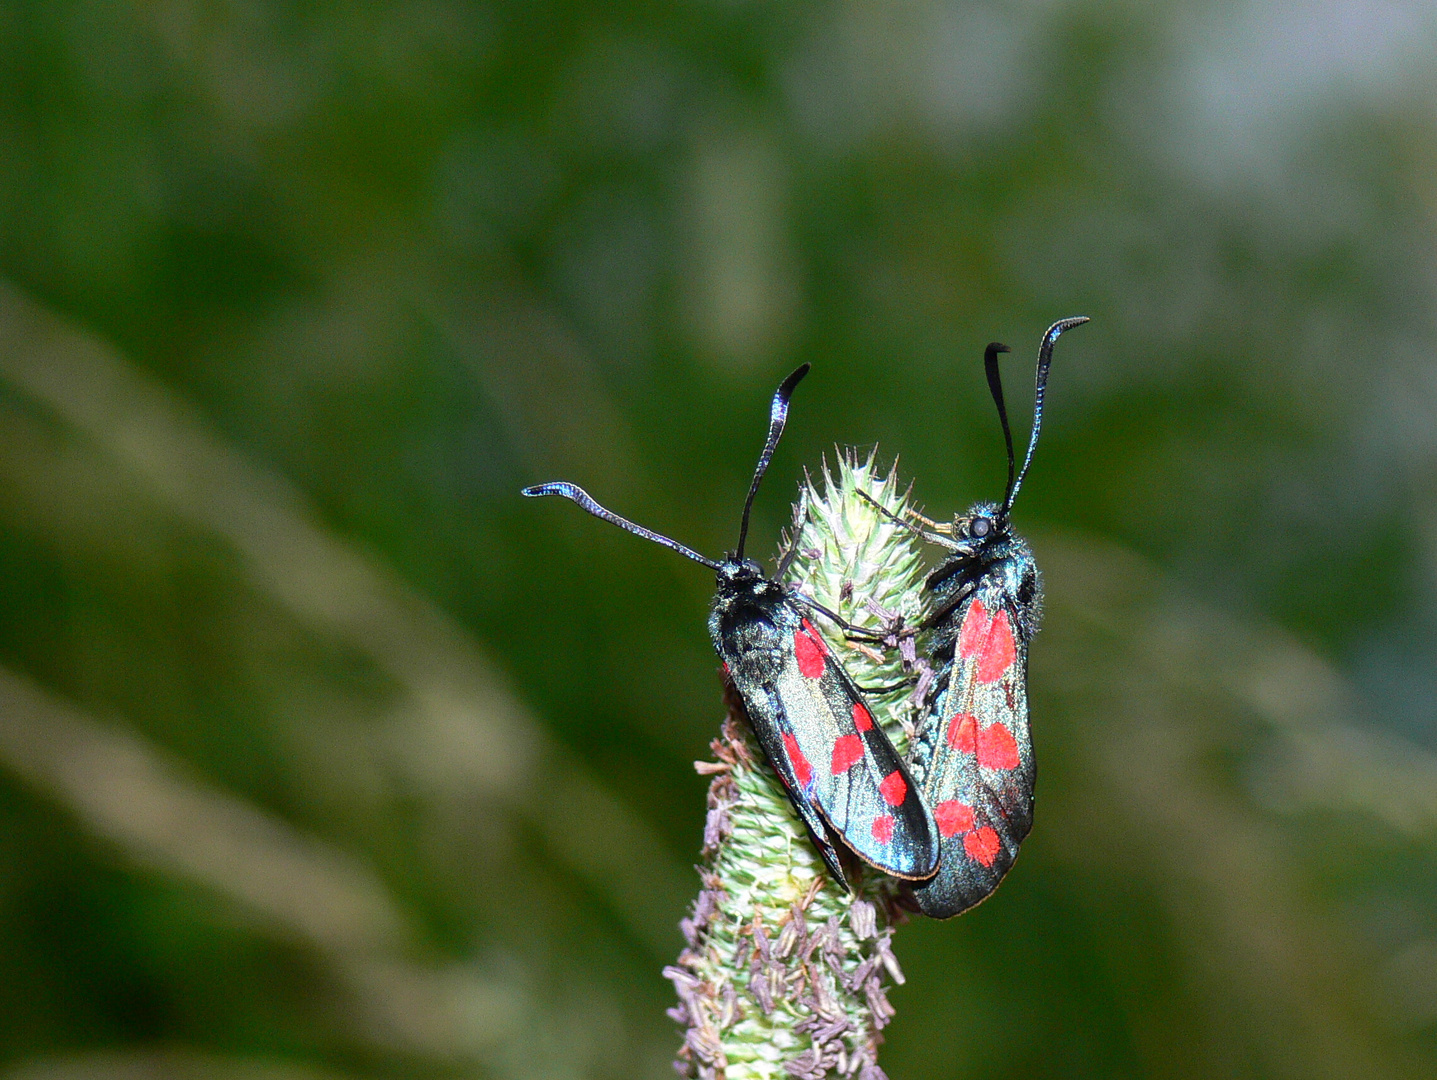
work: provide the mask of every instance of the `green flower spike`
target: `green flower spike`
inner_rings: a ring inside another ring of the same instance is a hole
[[[846,893],[833,881],[754,739],[737,695],[730,695],[721,737],[711,744],[718,761],[695,763],[699,772],[714,777],[709,790],[700,893],[682,927],[689,945],[664,975],[673,981],[681,1002],[669,1014],[687,1029],[676,1066],[682,1076],[715,1080],[819,1080],[830,1077],[885,1080],[876,1060],[882,1029],[895,1013],[886,996],[886,980],[904,981],[891,947],[893,927],[905,918],[893,903],[895,882],[875,872],[853,875],[854,894]],[[853,451],[839,451],[836,470],[823,469],[821,492],[811,476],[801,488],[795,512],[798,552],[788,577],[817,602],[856,625],[888,633],[897,650],[847,640],[828,620],[815,620],[858,684],[895,687],[868,698],[875,716],[901,751],[906,746],[912,682],[899,654],[911,654],[911,628],[923,618],[919,587],[924,568],[912,533],[882,515],[857,492],[862,491],[900,517],[907,503],[892,471],[877,477],[872,454],[861,462]]]

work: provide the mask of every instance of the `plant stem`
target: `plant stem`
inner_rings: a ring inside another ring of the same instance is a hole
[[[702,888],[683,927],[688,946],[665,975],[673,981],[681,1001],[669,1014],[687,1029],[675,1066],[682,1076],[717,1080],[821,1080],[832,1077],[884,1080],[876,1058],[882,1030],[895,1013],[886,996],[887,981],[904,981],[891,947],[894,927],[907,918],[895,902],[897,882],[869,869],[849,872],[855,891],[850,894],[832,880],[752,734],[738,696],[730,691],[722,734],[712,745],[717,761],[695,763],[701,773],[712,775],[703,847]],[[856,625],[886,630],[922,621],[920,583],[923,567],[912,533],[885,517],[856,493],[861,490],[900,517],[907,502],[892,471],[878,477],[872,455],[861,462],[853,451],[840,451],[833,471],[824,465],[821,485],[808,477],[794,513],[799,550],[787,577],[820,604]],[[912,683],[899,652],[848,641],[823,619],[825,636],[859,686]],[[901,752],[907,745],[911,692],[907,685],[868,698],[874,714]]]

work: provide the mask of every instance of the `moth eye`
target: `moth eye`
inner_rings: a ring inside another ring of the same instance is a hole
[[[991,524],[990,520],[984,517],[978,517],[973,520],[970,526],[970,531],[973,536],[977,538],[981,538],[986,537],[989,533],[991,528]]]

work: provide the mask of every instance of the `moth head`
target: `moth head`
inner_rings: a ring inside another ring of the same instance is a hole
[[[756,561],[730,554],[716,566],[716,576],[719,586],[731,588],[750,586],[765,579],[762,568]]]
[[[969,508],[967,512],[956,516],[950,528],[951,539],[961,550],[974,554],[992,548],[1008,537],[1009,530],[1007,518],[1000,506],[986,502],[980,502]]]

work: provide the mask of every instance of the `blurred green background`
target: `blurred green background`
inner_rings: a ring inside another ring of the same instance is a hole
[[[756,551],[772,550],[798,477],[839,443],[880,446],[936,517],[1002,491],[1001,442],[981,374],[982,345],[1003,339],[1020,436],[1038,335],[1056,317],[1093,317],[1058,347],[1043,443],[1015,514],[1045,569],[1050,604],[1031,673],[1040,777],[1036,829],[997,897],[958,921],[905,926],[896,947],[908,975],[881,1062],[893,1078],[1429,1077],[1437,1073],[1437,79],[1432,9],[1411,0],[1287,3],[927,2],[284,3],[96,2],[0,4],[0,1074],[7,1080],[668,1077],[676,1040],[660,969],[682,946],[676,924],[694,892],[705,783],[691,771],[720,720],[719,686],[703,623],[711,582],[704,571],[562,505],[521,501],[520,485],[560,477],[712,556],[730,545],[773,385],[800,360],[814,362],[755,516]]]

